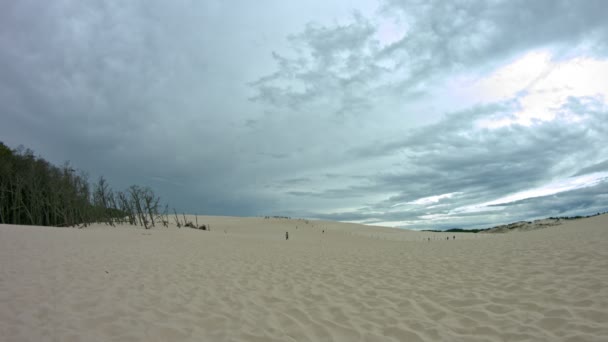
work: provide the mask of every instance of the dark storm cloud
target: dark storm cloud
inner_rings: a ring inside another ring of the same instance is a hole
[[[407,190],[401,195],[393,197],[388,205],[398,202],[410,201],[433,194],[452,193],[463,189],[484,187],[499,190],[493,193],[506,193],[536,185],[540,182],[555,175],[564,169],[575,170],[580,163],[591,159],[606,141],[607,127],[604,120],[608,112],[589,112],[585,106],[581,107],[579,99],[571,99],[570,103],[562,107],[564,111],[582,114],[593,113],[589,119],[594,125],[573,125],[556,122],[546,122],[533,127],[515,125],[496,129],[476,130],[475,121],[490,114],[501,113],[518,106],[512,101],[479,107],[449,115],[439,123],[406,132],[400,141],[378,142],[351,150],[355,158],[367,159],[393,155],[398,156],[403,172],[379,172],[369,179],[371,183],[364,189],[382,192],[398,190],[405,186]],[[353,193],[361,193],[362,186],[350,187]],[[327,195],[332,196],[338,190],[326,190]],[[564,156],[572,156],[577,159],[569,160]],[[599,100],[590,99],[594,104]]]
[[[605,180],[595,186],[558,193],[553,195],[530,198],[501,205],[496,207],[497,210],[481,217],[477,214],[473,213],[466,216],[438,224],[421,224],[420,227],[433,227],[443,229],[459,227],[475,227],[479,228],[490,227],[501,224],[520,221],[527,221],[541,218],[554,217],[576,216],[579,215],[583,216],[606,212],[607,207],[605,202],[608,198],[608,181]]]
[[[395,154],[405,147],[409,147],[412,152],[429,153],[440,150],[447,144],[450,148],[460,148],[459,144],[467,143],[459,138],[461,136],[466,139],[468,137],[462,135],[469,131],[473,131],[472,125],[475,120],[492,115],[499,114],[510,113],[519,107],[516,99],[503,102],[480,105],[461,112],[451,114],[438,123],[424,127],[420,129],[405,132],[405,137],[397,141],[388,141],[376,140],[374,143],[361,147],[352,148],[351,153],[360,158],[376,157]],[[457,145],[450,145],[454,143]]]
[[[393,221],[424,221],[426,217],[438,217],[437,225],[473,225],[543,212],[567,212],[569,208],[600,207],[604,185],[492,207],[486,212],[465,212],[462,208],[542,185],[554,179],[606,171],[606,99],[574,97],[558,109],[558,120],[490,129],[475,127],[475,121],[509,116],[521,109],[526,84],[518,97],[476,105],[443,97],[439,86],[454,73],[486,74],[519,55],[536,48],[550,48],[554,59],[580,55],[607,56],[608,27],[603,17],[608,5],[603,1],[533,1],[385,2],[380,12],[373,12],[368,1],[320,2],[312,6],[280,1],[258,4],[235,1],[173,2],[152,0],[114,3],[82,2],[6,1],[0,4],[0,139],[13,147],[24,144],[57,164],[70,159],[76,167],[89,171],[92,179],[102,174],[118,189],[136,183],[153,187],[177,210],[210,214],[241,215],[283,214],[370,222]],[[397,19],[392,40],[382,36],[385,23]],[[586,117],[582,122],[568,122],[568,112]],[[422,205],[409,202],[451,193]]]
[[[596,172],[607,171],[608,171],[608,160],[604,161],[584,168],[578,171],[574,176],[578,176]]]
[[[249,195],[236,192],[245,180],[237,175],[237,159],[233,157],[236,147],[229,143],[234,137],[223,117],[236,110],[237,101],[227,101],[222,93],[237,96],[247,77],[236,86],[226,80],[229,74],[238,49],[247,50],[248,46],[232,46],[219,39],[224,28],[218,25],[209,30],[210,26],[219,23],[223,14],[203,6],[182,6],[161,2],[134,2],[115,4],[86,2],[70,4],[35,2],[12,2],[0,4],[0,95],[2,122],[0,132],[2,140],[11,145],[25,144],[56,163],[71,159],[77,167],[88,170],[93,178],[103,173],[118,189],[133,183],[144,183],[157,189],[176,206],[190,211],[205,206],[210,212],[250,214],[254,204],[265,205],[265,201],[247,199]],[[181,184],[189,184],[188,190],[176,189],[172,183],[162,180],[177,180]]]
[[[354,198],[359,197],[364,197],[372,192],[376,189],[368,186],[351,186],[353,187],[343,188],[328,189],[321,191],[317,192],[297,191],[291,191],[285,193],[293,196],[315,197],[329,199]]]
[[[417,208],[395,212],[375,212],[363,209],[357,211],[316,215],[322,219],[333,220],[356,221],[372,224],[389,221],[405,221],[416,222],[406,227],[420,229],[478,228],[486,228],[502,224],[520,221],[525,221],[549,217],[558,217],[582,215],[589,215],[606,212],[606,200],[608,200],[608,181],[604,181],[596,186],[568,191],[553,195],[530,198],[523,200],[492,207],[493,210],[482,213],[476,212],[468,213],[450,214],[450,210],[432,210],[432,214],[427,208]],[[434,214],[439,215],[445,215],[446,219],[438,220],[432,220],[423,217]]]
[[[354,211],[320,215],[320,217],[347,220],[373,219],[369,222],[424,220],[425,215],[452,215],[469,217],[464,224],[489,218],[504,220],[543,216],[543,212],[560,214],[584,208],[586,202],[593,212],[603,203],[598,196],[605,189],[605,185],[572,192],[596,197],[585,199],[564,194],[521,201],[524,205],[501,211],[499,215],[493,212],[500,208],[490,206],[475,213],[458,212],[458,208],[494,200],[510,194],[545,185],[549,180],[574,174],[577,176],[605,170],[605,162],[581,168],[594,160],[605,157],[605,152],[600,152],[608,143],[608,109],[605,105],[601,111],[595,107],[603,104],[597,99],[572,99],[561,108],[562,114],[573,113],[588,116],[586,125],[565,123],[558,120],[539,124],[531,127],[509,126],[497,129],[475,130],[475,120],[490,110],[502,110],[506,104],[492,105],[450,115],[440,123],[411,131],[401,140],[357,149],[353,152],[363,158],[370,158],[387,153],[393,153],[401,157],[402,172],[378,173],[369,176],[370,185],[366,187],[354,187],[329,190],[323,193],[302,193],[297,195],[332,198],[336,192],[345,197],[360,195],[363,190],[369,193],[399,193],[389,198]],[[411,204],[416,200],[430,196],[455,193],[453,197],[422,206]],[[460,221],[453,219],[451,225]]]

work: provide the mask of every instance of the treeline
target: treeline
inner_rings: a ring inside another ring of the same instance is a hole
[[[608,211],[604,212],[597,212],[596,214],[592,214],[584,216],[580,215],[574,216],[565,216],[553,217],[549,217],[549,219],[558,220],[575,220],[580,219],[593,217],[601,215],[608,214]]]
[[[423,230],[421,231],[428,232],[448,233],[476,233],[487,230],[490,228],[480,229],[470,229],[454,228],[450,228],[452,229],[442,230]]]
[[[164,206],[164,212],[160,212],[160,200],[150,188],[133,185],[124,191],[113,191],[103,176],[94,184],[90,185],[86,173],[74,169],[67,163],[60,167],[53,165],[42,158],[35,156],[32,150],[20,148],[13,150],[0,142],[0,223],[51,226],[76,226],[85,227],[93,222],[105,223],[109,225],[123,224],[140,225],[147,229],[159,224],[168,226],[168,207]]]

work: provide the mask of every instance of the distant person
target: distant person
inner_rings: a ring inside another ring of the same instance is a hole
[[[453,237],[453,240],[455,240],[455,234]]]
[[[289,238],[289,235],[287,231],[285,235],[286,240],[290,239]]]

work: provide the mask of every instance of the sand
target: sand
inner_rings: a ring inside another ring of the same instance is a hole
[[[538,230],[500,234],[456,234],[456,240],[445,240],[446,234],[404,231],[348,224],[280,219],[199,217],[199,223],[211,224],[211,232],[175,227],[147,230],[129,227],[114,228],[100,225],[83,229],[0,225],[0,341],[608,341],[608,216],[604,215]],[[289,231],[290,240],[285,241],[285,231]]]

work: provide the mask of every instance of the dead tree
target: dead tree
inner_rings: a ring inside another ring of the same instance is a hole
[[[149,188],[144,188],[142,191],[142,195],[144,203],[145,211],[148,215],[150,220],[151,226],[154,227],[155,223],[154,217],[158,214],[158,207],[160,198],[156,197],[153,191]]]
[[[133,207],[132,202],[127,194],[123,192],[118,192],[117,194],[119,203],[120,205],[120,210],[127,214],[127,219],[130,225],[136,225],[137,223],[136,218],[135,211]]]
[[[143,190],[138,186],[134,185],[129,187],[128,191],[131,198],[132,205],[135,211],[135,213],[140,225],[144,226],[145,229],[149,229],[148,221],[146,211],[145,213],[145,208],[143,194]]]
[[[180,227],[182,226],[179,220],[178,214],[177,213],[175,209],[173,209],[175,217],[175,221],[178,228],[182,228]]]
[[[162,223],[164,227],[168,228],[169,219],[168,214],[169,216],[168,209],[168,204],[166,204],[162,215],[161,216]]]

